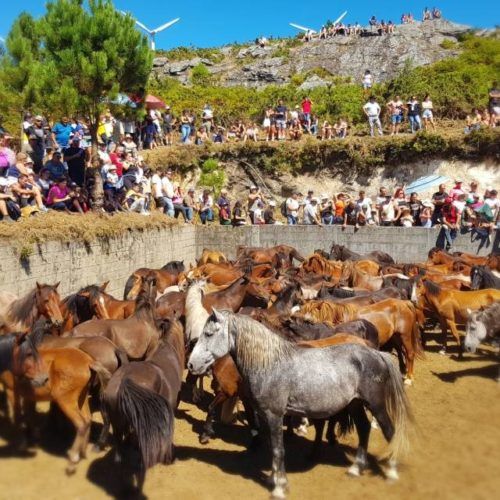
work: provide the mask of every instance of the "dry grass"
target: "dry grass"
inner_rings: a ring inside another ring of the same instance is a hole
[[[106,239],[120,236],[125,233],[132,231],[143,231],[155,229],[161,229],[178,225],[178,220],[169,218],[159,212],[154,212],[147,216],[134,213],[120,213],[115,215],[90,213],[83,215],[72,215],[52,212],[27,219],[21,219],[15,223],[0,223],[0,242],[6,242],[17,249],[21,258],[27,258],[33,251],[33,244],[42,243],[47,241],[74,242],[74,241],[87,243],[100,239]]]

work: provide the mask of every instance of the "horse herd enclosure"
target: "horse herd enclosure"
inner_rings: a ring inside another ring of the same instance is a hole
[[[392,483],[385,480],[377,461],[387,449],[380,430],[373,429],[369,449],[368,468],[362,477],[352,478],[345,474],[356,453],[357,438],[354,432],[341,439],[339,446],[331,447],[324,443],[318,460],[313,464],[309,458],[314,433],[311,426],[305,437],[295,434],[285,440],[287,469],[291,491],[289,498],[319,500],[334,496],[341,499],[423,499],[433,495],[445,500],[467,499],[490,500],[498,494],[499,433],[496,416],[500,413],[499,385],[495,381],[498,365],[491,347],[482,348],[474,355],[466,354],[461,361],[454,355],[440,356],[438,332],[427,332],[426,354],[415,365],[415,384],[406,390],[418,425],[411,437],[411,450],[400,466],[400,482]],[[235,257],[238,245],[268,247],[279,244],[292,245],[305,257],[317,249],[329,250],[332,243],[344,244],[354,251],[364,253],[376,250],[387,252],[398,262],[426,261],[428,250],[436,244],[437,230],[393,228],[364,228],[360,230],[298,226],[226,228],[222,227],[175,226],[168,229],[129,233],[117,238],[86,243],[49,242],[38,245],[27,259],[21,260],[15,248],[0,244],[0,289],[18,294],[26,293],[38,282],[53,284],[61,280],[59,291],[62,297],[90,284],[109,281],[108,292],[121,299],[126,279],[139,267],[159,268],[171,260],[184,260],[186,265],[194,264],[204,248],[222,251],[230,258]],[[183,394],[176,416],[174,437],[176,462],[169,466],[158,465],[149,471],[143,493],[148,499],[173,498],[199,499],[240,498],[268,498],[265,475],[271,470],[270,452],[266,446],[253,451],[247,450],[248,437],[240,421],[230,425],[216,424],[217,437],[204,446],[198,441],[209,400],[208,385],[206,381],[203,402],[198,406],[188,403],[189,395]],[[123,485],[109,448],[99,452],[89,450],[86,458],[71,478],[65,475],[66,451],[73,436],[61,437],[58,430],[50,429],[42,434],[39,446],[27,452],[18,451],[11,443],[17,432],[7,418],[0,416],[0,499],[78,499],[123,498]],[[456,250],[485,255],[498,248],[498,237],[483,248],[468,235],[460,235],[456,242]],[[91,441],[95,441],[100,430],[99,418],[94,417]],[[38,409],[45,411],[49,405],[41,404]]]

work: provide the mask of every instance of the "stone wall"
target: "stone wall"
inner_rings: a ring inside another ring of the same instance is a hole
[[[183,260],[187,264],[193,263],[205,248],[223,251],[231,258],[235,257],[237,245],[270,247],[281,243],[295,246],[305,257],[317,248],[329,250],[333,242],[348,246],[351,250],[362,253],[377,249],[387,252],[400,262],[417,262],[426,260],[428,250],[435,245],[439,230],[418,228],[362,228],[355,233],[353,228],[302,226],[258,226],[234,228],[215,225],[210,227],[198,226],[178,226],[168,229],[145,232],[132,232],[119,238],[99,241],[90,244],[49,242],[38,246],[28,260],[21,262],[14,249],[6,243],[0,243],[0,290],[21,295],[33,288],[36,281],[50,284],[60,281],[60,293],[64,296],[84,286],[109,280],[108,291],[117,297],[121,297],[126,280],[134,270],[140,267],[158,268],[172,260]],[[471,242],[471,235],[460,235],[456,242],[455,249],[484,256],[500,246],[498,234],[492,245],[481,247],[478,242]]]

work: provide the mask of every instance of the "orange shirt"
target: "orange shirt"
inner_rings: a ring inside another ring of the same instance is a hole
[[[335,203],[335,216],[338,217],[342,217],[344,216],[345,208],[345,202],[341,200],[337,200]]]

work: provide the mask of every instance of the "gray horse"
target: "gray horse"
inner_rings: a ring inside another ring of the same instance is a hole
[[[468,318],[466,325],[466,335],[464,343],[465,351],[473,353],[476,351],[478,345],[488,337],[500,340],[500,302],[496,302],[481,311],[473,311],[469,309],[467,310]]]
[[[390,355],[359,345],[350,344],[314,349],[300,347],[278,336],[253,319],[227,311],[218,312],[214,309],[189,359],[188,368],[193,374],[202,374],[219,358],[230,352],[249,390],[255,407],[268,426],[271,436],[273,497],[284,498],[288,483],[285,471],[283,435],[283,418],[285,414],[309,417],[315,419],[325,419],[347,409],[354,420],[359,436],[359,445],[355,461],[349,472],[358,476],[367,464],[367,451],[370,427],[364,408],[368,407],[378,422],[386,439],[391,444],[391,454],[386,474],[389,479],[397,479],[396,457],[408,447],[408,425],[412,418],[400,373],[392,362]]]

